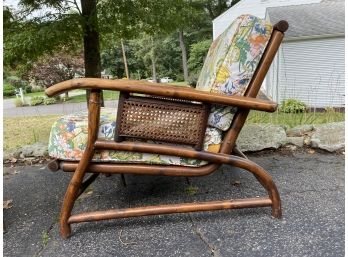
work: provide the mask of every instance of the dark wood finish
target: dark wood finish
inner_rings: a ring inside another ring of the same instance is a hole
[[[274,112],[277,107],[277,103],[269,101],[241,96],[230,96],[214,93],[210,93],[193,89],[192,88],[176,86],[158,83],[153,83],[142,81],[121,79],[123,80],[112,80],[88,78],[81,78],[65,81],[57,84],[46,89],[45,92],[47,96],[51,97],[69,90],[76,89],[89,89],[93,88],[103,90],[110,90],[153,95],[174,98],[178,98],[186,100],[227,105],[252,109],[269,112]]]
[[[201,202],[193,203],[187,203],[166,205],[152,206],[140,207],[136,208],[132,208],[113,210],[90,212],[71,216],[68,220],[69,224],[75,223],[95,221],[120,218],[135,217],[154,215],[177,213],[197,212],[202,211],[210,211],[219,210],[234,209],[247,208],[266,207],[272,205],[272,201],[268,198],[251,198],[247,199],[240,199],[220,201]]]
[[[50,161],[47,165],[47,167],[50,171],[55,172],[59,170],[60,169],[59,162],[56,158],[55,160]]]
[[[100,104],[101,106],[100,97],[100,90],[93,89],[91,91],[89,103],[88,108],[88,139],[86,148],[69,184],[64,198],[61,212],[60,221],[60,232],[63,238],[67,238],[71,233],[71,228],[68,222],[68,220],[71,214],[75,201],[79,194],[83,179],[90,162],[94,154],[94,143],[97,138],[99,126],[100,112]]]
[[[277,189],[270,175],[261,167],[249,159],[235,147],[236,139],[246,120],[250,109],[272,112],[276,110],[276,103],[255,98],[261,86],[263,80],[280,45],[288,25],[284,20],[274,26],[274,30],[258,66],[244,96],[229,96],[199,91],[193,89],[139,81],[127,80],[118,80],[114,81],[97,79],[79,79],[62,82],[47,89],[45,94],[52,96],[73,89],[92,89],[89,108],[88,125],[88,140],[87,145],[80,162],[58,162],[62,170],[74,172],[73,176],[67,190],[64,200],[61,213],[60,226],[61,235],[65,238],[69,236],[71,232],[70,224],[79,222],[94,221],[107,219],[171,213],[200,211],[271,206],[273,217],[281,218],[281,200]],[[231,125],[224,138],[219,153],[200,151],[184,147],[136,142],[118,142],[97,140],[100,110],[100,90],[118,90],[124,93],[138,93],[184,100],[235,106],[237,110]],[[195,203],[141,207],[127,209],[103,211],[79,214],[71,216],[72,208],[77,197],[88,184],[92,183],[99,173],[112,174],[141,174],[190,177],[207,175],[217,170],[223,164],[238,167],[252,173],[268,193],[268,197]],[[98,163],[91,162],[95,149],[103,149],[161,154],[191,158],[208,161],[210,163],[201,167],[191,167],[160,165],[138,164]],[[95,173],[82,184],[84,176],[86,172]]]
[[[286,32],[289,26],[288,22],[284,20],[282,20],[280,21],[272,27],[274,28],[274,29],[279,31],[283,33]]]
[[[87,172],[92,173],[128,174],[145,175],[175,176],[191,177],[204,176],[210,174],[220,167],[220,164],[213,163],[199,167],[190,167],[170,165],[159,165],[137,164],[126,164],[112,163],[98,162],[94,162],[89,165]],[[79,162],[65,161],[60,162],[61,168],[64,172],[75,172],[75,171]]]
[[[207,152],[208,151],[197,151],[190,149],[180,147],[164,145],[158,145],[149,143],[131,142],[124,142],[118,143],[110,141],[105,141],[97,140],[95,144],[95,149],[106,150],[106,149],[113,150],[128,151],[150,153],[154,153],[173,156],[177,156],[209,161],[210,162],[222,164],[226,164],[244,169],[254,174],[259,181],[266,189],[274,205],[272,209],[276,216],[280,215],[280,198],[276,187],[270,175],[262,168],[251,161],[247,159],[227,154]]]
[[[226,154],[206,152],[207,151],[197,151],[190,149],[180,147],[164,145],[158,145],[149,143],[129,142],[123,142],[119,143],[111,141],[105,141],[97,140],[95,144],[95,149],[103,150],[104,149],[150,153],[155,153],[174,156],[178,156],[198,159],[221,164],[226,164],[244,169],[252,173],[264,187],[267,191],[272,202],[272,212],[275,217],[281,217],[280,198],[277,189],[270,175],[261,167],[249,160],[236,156]],[[183,173],[182,168],[180,168],[181,172],[179,174],[174,168],[174,172],[170,172],[167,165],[161,168],[167,172],[165,173],[155,173],[156,171],[152,165],[124,165],[108,164],[109,166],[101,164],[99,166],[100,172],[108,173],[106,172],[118,173],[117,167],[122,168],[118,171],[121,173],[144,174],[177,176],[193,176],[189,173]],[[215,169],[208,172],[202,168],[202,174],[197,174],[197,170],[195,175],[206,175],[214,171]],[[92,169],[93,165],[88,168]]]

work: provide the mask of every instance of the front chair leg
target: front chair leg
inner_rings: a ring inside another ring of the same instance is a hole
[[[88,135],[87,146],[68,186],[63,202],[60,219],[60,232],[62,237],[65,238],[69,237],[71,233],[71,227],[68,221],[71,215],[74,204],[80,192],[83,179],[90,162],[92,160],[94,153],[94,145],[98,135],[99,122],[100,118],[100,90],[92,90],[89,98],[88,113]],[[92,182],[97,176],[92,176],[89,182]]]
[[[268,173],[268,172],[258,165],[249,159],[241,158],[236,162],[230,162],[235,166],[241,168],[252,173],[263,187],[265,188],[272,202],[272,216],[279,219],[282,217],[281,202],[281,201],[278,190],[272,178]]]
[[[248,168],[249,172],[250,170],[254,176],[267,191],[272,201],[272,216],[276,218],[281,218],[282,214],[281,207],[281,202],[280,198],[279,193],[275,184],[270,176],[265,170],[248,159],[245,154],[236,147],[233,149],[233,153],[240,157],[245,159],[249,161]],[[256,170],[260,170],[263,172],[259,172],[255,173],[254,171],[258,171]]]
[[[68,238],[71,233],[71,226],[68,222],[68,220],[71,215],[72,209],[81,189],[83,179],[91,157],[88,156],[93,156],[93,150],[90,151],[90,153],[86,150],[80,162],[79,163],[77,168],[73,175],[73,176],[69,184],[63,201],[60,218],[60,233],[63,238]]]

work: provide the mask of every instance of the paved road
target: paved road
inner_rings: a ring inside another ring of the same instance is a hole
[[[4,168],[4,199],[13,199],[13,207],[4,211],[4,221],[8,230],[4,237],[4,256],[47,256],[51,257],[78,256],[207,256],[283,256],[328,256],[337,257],[344,256],[344,156],[331,154],[309,154],[299,152],[294,154],[266,153],[262,155],[251,155],[251,159],[270,171],[280,191],[283,207],[283,219],[279,220],[271,218],[269,208],[251,209],[144,217],[73,225],[73,236],[67,240],[60,239],[57,223],[60,204],[70,175],[62,172],[52,173],[40,166]],[[74,212],[149,204],[184,202],[223,198],[224,199],[266,195],[253,176],[237,169],[224,166],[219,171],[209,176],[198,178],[190,178],[191,187],[197,187],[197,195],[187,194],[188,184],[184,178],[153,177],[143,176],[126,176],[128,186],[123,188],[119,176],[101,177],[91,186],[92,193],[78,199]]]
[[[3,104],[4,108],[4,117],[28,116],[51,115],[60,114],[65,115],[76,111],[85,110],[86,108],[86,103],[66,103],[50,105],[29,106],[23,107],[15,107],[9,99],[5,99]],[[117,107],[118,99],[113,101],[106,101],[104,106],[111,107]]]

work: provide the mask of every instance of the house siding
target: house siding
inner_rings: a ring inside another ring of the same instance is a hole
[[[243,14],[250,14],[261,18],[265,18],[267,8],[270,7],[296,5],[315,3],[318,3],[322,0],[241,0],[241,1],[213,20],[213,39],[216,39],[231,23],[235,19],[239,16]]]
[[[266,83],[266,91],[273,99],[279,103],[283,100],[293,98],[300,100],[304,102],[311,107],[323,108],[328,107],[344,107],[345,82],[344,79],[345,72],[344,51],[344,37],[342,37],[301,40],[295,41],[284,41],[277,55],[267,76]]]

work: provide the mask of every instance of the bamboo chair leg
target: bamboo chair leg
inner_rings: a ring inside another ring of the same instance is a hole
[[[272,216],[276,218],[281,218],[282,213],[281,210],[281,200],[276,186],[273,181],[271,176],[261,167],[255,163],[247,159],[234,156],[230,156],[229,158],[221,159],[221,162],[233,166],[243,169],[252,173],[266,190],[268,193],[269,197],[257,198],[252,198],[229,200],[205,202],[184,203],[178,204],[163,205],[140,207],[124,209],[119,209],[82,213],[71,216],[68,221],[70,224],[75,223],[114,219],[118,218],[137,217],[151,215],[161,214],[180,213],[202,211],[207,211],[227,209],[262,207],[271,206],[272,210]]]
[[[87,148],[80,162],[79,163],[77,168],[73,175],[73,176],[68,186],[63,202],[61,211],[60,222],[60,233],[63,238],[68,238],[71,233],[71,226],[68,222],[68,220],[71,215],[72,210],[75,202],[80,193],[81,188],[83,179],[87,169],[89,161],[89,154]],[[91,149],[92,154],[94,149]]]
[[[81,188],[83,179],[88,167],[90,162],[93,157],[94,153],[94,144],[97,138],[99,124],[100,108],[100,91],[96,90],[92,90],[90,96],[88,108],[88,139],[86,148],[69,184],[64,198],[62,207],[61,211],[60,222],[60,232],[62,237],[65,238],[69,237],[71,233],[71,226],[68,222],[71,215],[74,204],[76,200],[79,195]],[[87,184],[92,183],[95,179],[97,175],[91,175],[93,176],[86,180]]]
[[[252,173],[259,182],[266,190],[272,202],[272,216],[279,219],[282,217],[281,202],[280,196],[277,188],[272,178],[268,173],[268,172],[261,167],[255,163],[248,159],[243,160],[248,165],[242,164],[238,164],[234,166],[236,166],[244,169]]]
[[[269,195],[272,200],[272,216],[276,218],[281,218],[282,214],[281,209],[281,202],[278,190],[277,190],[276,186],[273,181],[272,179],[269,184],[268,186],[264,181],[261,176],[256,173],[253,173],[254,176],[259,182],[269,193]],[[252,164],[251,170],[256,168],[252,166],[256,166],[259,168],[263,169],[248,159],[246,155],[236,147],[233,149],[233,153],[234,153],[238,156],[250,161],[249,162]],[[270,186],[269,190],[266,188]],[[268,174],[265,170],[263,171]]]

